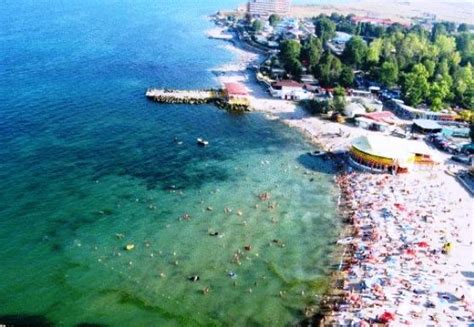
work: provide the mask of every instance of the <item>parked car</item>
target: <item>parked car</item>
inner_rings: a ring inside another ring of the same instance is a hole
[[[470,144],[465,144],[461,147],[460,152],[466,154],[470,154],[468,155],[474,154],[474,143],[468,143]]]
[[[472,161],[473,161],[473,157],[471,156],[457,155],[455,155],[451,157],[451,160],[467,165],[471,165]]]

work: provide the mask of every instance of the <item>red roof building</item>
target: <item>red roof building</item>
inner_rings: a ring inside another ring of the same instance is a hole
[[[304,84],[291,80],[282,80],[272,83],[272,88],[277,89],[282,89],[283,87],[292,88],[303,88]]]
[[[224,87],[226,92],[228,95],[229,96],[247,96],[248,94],[248,92],[244,85],[240,84],[241,83],[230,82],[228,83],[224,83]]]
[[[375,112],[363,114],[362,116],[380,123],[380,122],[390,124],[397,124],[399,123],[399,119],[391,112],[387,111],[382,111],[378,112]]]

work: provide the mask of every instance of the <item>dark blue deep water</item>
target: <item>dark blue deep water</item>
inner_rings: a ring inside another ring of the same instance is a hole
[[[0,314],[0,324],[9,321],[29,321],[33,325],[46,324],[72,326],[86,323],[118,326],[285,325],[301,320],[304,307],[315,302],[328,273],[333,242],[339,228],[334,201],[337,195],[330,175],[310,168],[313,162],[303,154],[312,148],[295,132],[258,114],[233,115],[211,106],[184,106],[158,105],[144,99],[146,87],[203,88],[218,85],[209,70],[234,59],[219,42],[207,39],[203,33],[212,26],[205,16],[223,8],[234,8],[240,1],[110,0],[3,0],[0,6]],[[195,146],[195,139],[201,136],[210,140],[211,146],[205,149]],[[256,195],[265,191],[272,193],[271,203],[260,201]],[[193,274],[200,274],[200,282],[192,283],[186,279]],[[125,244],[135,244],[134,251],[124,251]],[[178,220],[185,212],[192,217],[189,221]],[[286,247],[277,246],[273,239],[281,240]],[[253,245],[251,251],[242,250],[249,244]],[[201,290],[207,287],[210,292],[205,296]],[[218,230],[219,237],[208,236]]]

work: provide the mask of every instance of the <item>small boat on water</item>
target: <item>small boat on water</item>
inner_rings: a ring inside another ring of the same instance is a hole
[[[210,143],[208,141],[201,138],[197,138],[197,144],[201,146],[206,146]]]
[[[353,239],[352,237],[346,237],[346,238],[338,240],[336,243],[342,245],[346,245],[351,243]]]

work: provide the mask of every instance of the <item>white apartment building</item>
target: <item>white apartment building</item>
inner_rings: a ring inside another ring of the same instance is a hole
[[[281,16],[288,15],[290,8],[290,0],[250,0],[248,3],[248,10],[249,14],[257,16],[265,16],[263,17],[269,16],[272,14],[277,14]]]

